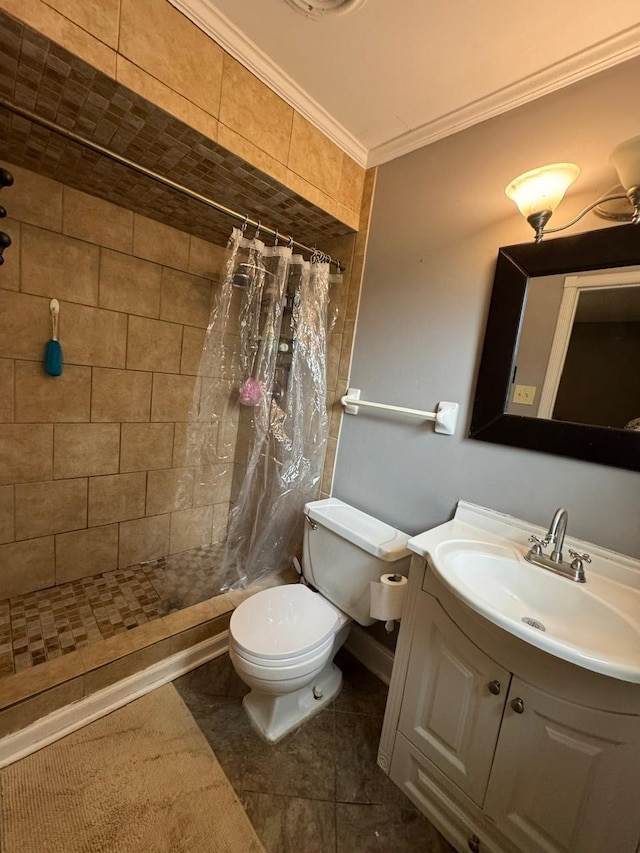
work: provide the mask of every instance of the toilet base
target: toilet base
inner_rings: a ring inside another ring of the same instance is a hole
[[[253,725],[261,736],[271,743],[275,743],[327,706],[339,693],[342,683],[342,671],[330,661],[309,684],[294,692],[277,696],[253,690],[243,698],[243,705]],[[317,698],[318,692],[322,695]]]

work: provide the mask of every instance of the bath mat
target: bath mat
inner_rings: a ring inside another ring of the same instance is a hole
[[[174,687],[170,684],[160,688],[30,756],[0,771],[2,795],[0,836],[2,853],[255,853],[265,852],[232,788],[208,744]]]

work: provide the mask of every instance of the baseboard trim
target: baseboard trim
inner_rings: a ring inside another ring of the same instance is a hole
[[[0,769],[31,754],[65,736],[167,683],[226,652],[228,648],[228,630],[171,656],[78,701],[57,710],[26,727],[0,739]]]
[[[389,686],[394,658],[394,653],[358,626],[353,626],[346,643],[345,648],[370,671]]]

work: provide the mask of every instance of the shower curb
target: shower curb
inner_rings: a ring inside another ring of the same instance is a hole
[[[19,731],[11,733],[0,739],[0,769],[27,756],[188,672],[193,669],[225,653],[228,648],[228,631],[226,630],[173,655],[86,697],[56,710]]]

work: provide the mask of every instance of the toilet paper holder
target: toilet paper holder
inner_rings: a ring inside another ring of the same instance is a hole
[[[406,576],[398,573],[386,573],[381,576],[379,581],[371,581],[370,587],[371,591],[371,597],[370,614],[372,618],[385,622],[385,628],[390,634],[393,630],[395,621],[401,618],[408,581]]]

